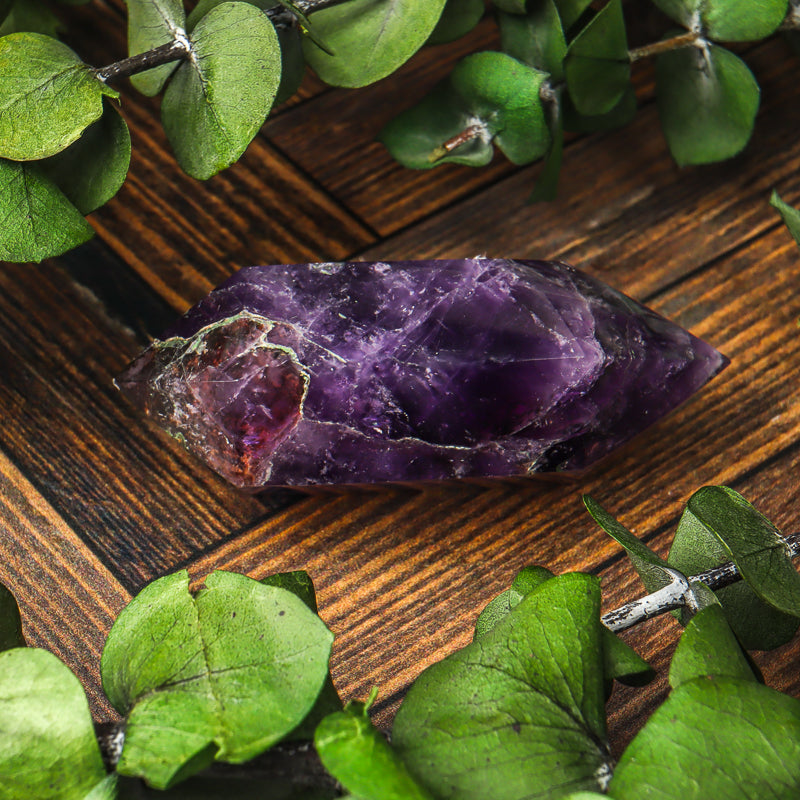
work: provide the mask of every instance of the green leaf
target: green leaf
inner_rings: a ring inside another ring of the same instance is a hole
[[[117,110],[108,103],[104,115],[84,131],[80,139],[65,150],[41,162],[41,169],[55,184],[82,214],[86,215],[108,202],[117,192],[124,182],[129,166],[131,151],[131,141],[127,125]]]
[[[5,800],[84,800],[99,798],[97,794],[91,794],[107,777],[103,764],[85,694],[78,680],[67,667],[48,651],[30,648],[17,648],[0,653],[0,796]]]
[[[726,678],[709,679],[701,678],[681,684],[653,715],[622,755],[608,790],[614,800],[706,800],[713,798],[744,800],[755,797],[773,800],[793,800],[800,795],[800,702],[757,683]]]
[[[560,89],[555,91],[555,95],[549,102],[545,102],[545,114],[551,141],[550,147],[545,155],[544,162],[536,184],[527,202],[551,201],[556,199],[563,155],[564,135],[561,110],[562,104],[563,91]]]
[[[14,4],[14,0],[0,0],[0,24],[3,23],[10,12]]]
[[[722,606],[712,605],[702,610],[689,621],[672,658],[669,674],[670,685],[675,688],[690,680],[707,677],[729,677],[744,680],[755,680],[756,678],[726,618]]]
[[[96,78],[91,68],[82,62],[72,50],[52,38],[37,33],[16,33],[0,38],[0,157],[16,160],[34,160],[47,157],[64,149],[79,138],[84,129],[102,115],[104,95],[116,97],[116,93]]]
[[[59,19],[43,0],[12,0],[10,11],[0,25],[0,37],[19,32],[29,32],[38,33],[52,37],[56,37],[61,27]]]
[[[467,57],[457,64],[448,81],[439,85],[421,104],[397,117],[381,133],[379,138],[402,164],[416,168],[429,168],[436,163],[452,162],[480,166],[492,160],[492,140],[513,164],[529,163],[547,152],[550,140],[539,91],[546,75],[502,53],[494,52],[480,52]],[[447,152],[442,145],[450,139],[468,131],[475,131],[474,135],[458,147]]]
[[[303,37],[298,27],[279,26],[276,30],[280,47],[281,59],[281,75],[280,82],[273,105],[281,104],[295,94],[303,79],[305,72],[305,59],[303,54],[302,41]],[[231,0],[201,0],[188,16],[186,26],[187,31],[191,33],[199,20],[214,8]],[[270,9],[281,4],[276,0],[245,0],[250,4],[265,12]]]
[[[315,733],[314,742],[319,757],[326,769],[353,795],[364,800],[433,800],[432,796],[414,780],[406,767],[381,733],[374,728],[370,721],[364,703],[349,703],[344,710],[326,717],[320,724]]]
[[[605,114],[593,116],[581,115],[575,108],[568,94],[563,97],[562,108],[563,125],[565,130],[584,133],[612,130],[624,126],[634,119],[637,109],[637,99],[633,87],[629,85],[619,102],[613,109]]]
[[[770,201],[771,206],[779,212],[784,222],[796,243],[800,244],[800,211],[789,205],[782,200],[776,191],[773,190]]]
[[[421,673],[398,712],[393,733],[393,743],[413,775],[438,797],[465,800],[519,800],[532,797],[555,797],[580,789],[598,789],[609,768],[605,729],[599,582],[588,575],[570,574],[547,580],[525,598],[487,634]]]
[[[546,568],[535,566],[527,566],[520,571],[509,589],[503,592],[488,603],[477,620],[474,639],[477,639],[489,633],[525,597],[555,575]],[[608,629],[603,628],[601,634],[603,638],[604,676],[607,682],[615,679],[629,685],[642,685],[652,679],[654,671],[637,653]]]
[[[188,592],[188,574],[184,571],[155,581],[143,590],[122,613],[110,632],[102,657],[101,668],[104,690],[116,708],[127,717],[126,739],[118,770],[122,774],[143,776],[155,788],[164,788],[216,760],[238,763],[258,755],[293,730],[312,708],[327,674],[332,635],[303,602],[292,593],[232,573],[214,572],[196,597]]]
[[[475,628],[474,639],[478,639],[488,633],[525,597],[554,575],[550,570],[539,566],[526,566],[518,573],[509,589],[503,592],[488,603],[479,616]]]
[[[505,53],[530,66],[549,73],[553,81],[563,80],[563,62],[567,49],[566,41],[557,9],[553,0],[544,0],[534,5],[531,10],[524,14],[497,13],[501,39],[501,48]]]
[[[721,530],[717,533],[712,526],[719,526],[724,516],[732,516],[732,521],[722,523],[724,527],[743,525],[755,529],[756,542],[761,535],[771,548],[758,559],[766,558],[764,563],[756,567],[757,571],[769,565],[770,554],[774,549],[776,533],[770,524],[736,492],[725,487],[705,487],[716,489],[711,495],[701,489],[700,506],[706,507],[709,500],[714,505],[728,505],[728,515],[713,514],[713,509],[705,509],[701,520],[695,513],[692,500],[680,520],[667,562],[685,573],[696,574],[733,560],[732,551],[724,542],[725,532]],[[772,649],[791,639],[798,627],[798,620],[794,615],[777,610],[756,592],[756,588],[744,580],[715,592],[738,639],[746,649]],[[743,559],[739,544],[734,543],[738,558]],[[747,565],[748,573],[752,573],[753,566]],[[777,586],[777,592],[782,595],[784,590]],[[772,579],[768,579],[765,585],[770,586]],[[741,535],[748,535],[744,529]]]
[[[692,30],[698,29],[703,36],[718,41],[752,41],[765,38],[773,33],[780,25],[787,13],[788,0],[652,0],[658,7],[674,20]]]
[[[594,17],[569,45],[564,62],[564,72],[569,93],[576,108],[580,113],[591,116],[604,114],[612,110],[619,102],[630,84],[630,64],[625,25],[622,11],[621,0],[611,0]]]
[[[521,15],[526,13],[526,8],[527,0],[493,0],[492,5],[502,12]]]
[[[428,38],[426,44],[433,45],[446,43],[462,37],[476,26],[481,19],[486,9],[483,0],[448,0],[436,26]]]
[[[688,503],[689,510],[722,544],[746,581],[760,598],[779,610],[800,618],[800,576],[794,566],[789,546],[775,527],[739,494],[726,487],[707,486],[694,493]]]
[[[342,710],[342,702],[335,688],[329,672],[313,707],[303,721],[290,733],[285,737],[285,741],[308,741],[313,739],[314,733],[319,722],[328,715]],[[316,614],[318,610],[315,588],[312,580],[306,571],[301,570],[285,573],[278,573],[267,577],[261,580],[262,584],[277,587],[291,592],[305,603],[308,608]]]
[[[565,31],[571,28],[580,18],[589,7],[592,0],[554,0],[562,21]]]
[[[143,53],[174,41],[178,35],[182,35],[186,22],[182,0],[126,0],[128,8],[128,49],[131,56]],[[178,67],[178,61],[159,66],[137,74],[131,77],[131,82],[139,91],[148,96],[153,96],[159,93],[168,79]]]
[[[344,4],[324,9],[310,15],[314,30],[334,55],[328,54],[312,41],[304,42],[306,59],[322,80],[331,85],[350,87],[361,87],[387,76],[408,60],[427,40],[437,25],[445,4],[445,0],[350,0]]]
[[[584,495],[582,499],[591,516],[598,525],[625,549],[644,585],[648,592],[652,593],[672,583],[672,577],[666,568],[670,566],[667,562],[656,554],[626,528],[589,495]]]
[[[198,22],[191,35],[192,57],[181,64],[166,90],[162,105],[162,122],[180,165],[190,175],[199,179],[207,179],[236,161],[243,153],[264,122],[271,108],[280,80],[280,51],[276,31],[266,15],[247,2],[231,2],[218,5]]]
[[[26,646],[22,631],[21,615],[14,596],[10,590],[0,583],[0,651]]]
[[[92,238],[93,230],[80,213],[50,179],[45,176],[37,163],[8,161],[0,158],[0,260],[15,262],[38,261],[60,254]]]
[[[615,634],[607,629],[603,629],[604,660],[604,675],[607,681],[616,680],[626,685],[633,686],[642,686],[651,681],[655,676],[655,671],[638,653]]]
[[[312,579],[306,571],[302,570],[273,574],[261,580],[262,585],[278,587],[292,593],[304,602],[309,609],[316,614],[318,610],[315,588]]]
[[[491,136],[470,113],[469,103],[457,93],[448,79],[438,85],[416,106],[401,113],[386,125],[378,137],[394,158],[406,167],[414,169],[428,169],[447,163],[463,164],[476,167],[484,166],[492,160],[494,153]],[[478,132],[445,155],[441,152],[443,144],[468,131]]]
[[[656,60],[656,79],[658,108],[664,134],[673,157],[680,166],[710,163],[733,157],[743,149],[750,138],[759,104],[760,92],[757,82],[747,66],[738,56],[720,47],[708,44],[705,48],[687,47],[660,55]]]

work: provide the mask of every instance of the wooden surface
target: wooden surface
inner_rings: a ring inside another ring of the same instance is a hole
[[[344,698],[364,698],[372,685],[381,687],[376,719],[387,725],[404,691],[423,668],[469,640],[477,612],[527,563],[541,563],[557,571],[585,570],[602,575],[608,609],[640,594],[639,584],[617,546],[582,511],[581,493],[590,492],[662,553],[691,491],[710,483],[726,483],[744,494],[787,532],[800,530],[797,477],[800,466],[800,252],[767,202],[775,186],[789,203],[800,203],[798,64],[780,39],[757,45],[747,56],[764,90],[754,140],[743,155],[721,166],[680,170],[670,160],[658,127],[651,74],[645,65],[634,74],[642,109],[626,130],[571,139],[566,148],[560,200],[548,205],[525,205],[539,167],[514,169],[500,159],[485,171],[448,167],[426,172],[404,171],[373,140],[393,112],[422,95],[464,51],[494,44],[492,25],[482,25],[466,42],[425,51],[394,76],[363,91],[333,90],[309,79],[300,97],[275,113],[239,164],[203,185],[181,174],[159,128],[157,103],[125,90],[123,111],[132,128],[134,153],[129,180],[115,200],[91,218],[99,236],[80,250],[38,266],[3,265],[0,278],[0,578],[19,598],[29,643],[47,647],[66,660],[86,684],[99,720],[114,714],[98,696],[97,665],[104,635],[123,604],[150,579],[186,566],[197,580],[213,568],[234,569],[258,577],[280,570],[306,568],[318,586],[322,616],[337,635],[333,664],[335,682]],[[478,255],[566,259],[688,327],[730,356],[733,365],[693,400],[585,477],[569,485],[526,481],[298,492],[279,490],[250,498],[225,484],[137,413],[112,386],[112,379],[167,323],[241,265],[316,260]],[[666,691],[663,676],[678,632],[671,619],[648,623],[626,637],[660,670],[662,678],[646,690],[617,690],[611,701],[612,735],[619,749]],[[75,49],[99,67],[125,53],[124,3],[117,1],[64,9]],[[800,697],[800,638],[758,659],[771,683]]]

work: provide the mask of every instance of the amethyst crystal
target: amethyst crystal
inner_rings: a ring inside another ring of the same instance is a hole
[[[583,469],[672,410],[726,365],[727,360],[712,347],[643,306],[563,263],[494,259],[423,262],[309,264],[244,268],[191,309],[160,341],[155,341],[117,380],[120,389],[222,475],[241,487],[420,480],[473,476],[504,476]]]

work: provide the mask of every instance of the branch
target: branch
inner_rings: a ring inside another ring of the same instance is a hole
[[[95,71],[96,77],[102,81],[106,82],[130,76],[164,64],[183,59],[191,52],[190,42],[183,36],[149,51],[141,53],[111,64]]]
[[[666,39],[636,48],[629,50],[629,57],[631,62],[665,53],[677,49],[693,45],[702,40],[701,33],[691,31],[672,38]]]
[[[687,578],[675,570],[668,569],[673,579],[669,584],[656,592],[626,604],[604,615],[601,620],[605,626],[616,633],[636,625],[643,621],[681,607],[692,606],[692,595],[691,582],[701,582],[713,590],[723,588],[742,579],[741,573],[733,562],[727,562],[719,566]],[[800,557],[800,533],[784,537],[792,558]]]

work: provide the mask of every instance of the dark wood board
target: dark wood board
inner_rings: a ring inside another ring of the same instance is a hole
[[[798,474],[800,467],[800,252],[767,202],[774,187],[790,202],[800,203],[800,111],[796,61],[780,38],[750,48],[747,56],[763,88],[754,140],[737,159],[712,167],[680,169],[670,160],[659,126],[650,68],[634,72],[641,110],[624,130],[569,138],[559,200],[551,204],[525,204],[540,167],[514,168],[500,159],[483,171],[451,167],[413,173],[395,165],[374,138],[388,119],[444,76],[453,60],[470,48],[497,46],[488,20],[463,43],[424,51],[394,76],[364,90],[333,90],[310,78],[299,96],[275,113],[239,164],[204,184],[188,178],[177,169],[159,123],[159,103],[126,91],[122,110],[131,127],[134,151],[130,177],[118,197],[91,218],[98,239],[73,253],[38,266],[3,264],[0,276],[0,580],[18,595],[29,643],[56,651],[84,681],[98,720],[113,716],[99,693],[98,660],[106,632],[127,599],[151,578],[185,566],[197,582],[216,567],[260,577],[278,570],[307,569],[317,583],[322,616],[337,635],[332,674],[344,698],[364,698],[374,684],[380,688],[375,719],[388,726],[401,697],[422,669],[468,641],[478,612],[527,563],[541,563],[557,571],[586,570],[602,576],[607,610],[642,591],[620,549],[591,522],[579,498],[588,491],[664,554],[686,499],[703,484],[727,484],[740,491],[787,532],[799,531]],[[566,259],[650,305],[726,352],[733,364],[695,398],[587,475],[568,484],[527,480],[242,494],[203,467],[131,407],[113,387],[113,377],[180,312],[241,265],[313,260],[455,257],[481,254]],[[659,671],[659,679],[645,690],[617,690],[610,701],[611,729],[617,753],[667,691],[664,677],[679,628],[662,619],[625,635]],[[71,26],[70,42],[96,65],[111,62],[125,52],[124,2],[112,0],[62,9]],[[772,685],[800,697],[800,638],[782,649],[756,657]]]

